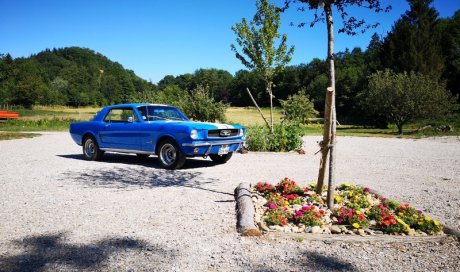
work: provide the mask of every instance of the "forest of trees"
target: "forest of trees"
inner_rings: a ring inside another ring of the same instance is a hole
[[[207,86],[210,94],[216,100],[234,106],[249,106],[253,105],[245,90],[248,86],[262,107],[269,105],[263,80],[255,71],[239,70],[233,75],[227,71],[219,69],[199,69],[193,72],[177,76],[167,75],[156,84],[141,79],[132,71],[124,69],[119,63],[113,62],[102,55],[86,48],[71,47],[59,49],[48,49],[30,57],[13,59],[8,53],[0,54],[0,104],[14,104],[29,107],[36,105],[66,105],[70,106],[103,105],[126,102],[138,101],[172,89],[191,92],[199,86]],[[383,38],[374,33],[367,49],[355,48],[336,53],[336,64],[337,114],[340,121],[364,123],[369,121],[378,122],[366,115],[367,111],[361,102],[362,96],[368,86],[368,78],[376,72],[390,69],[395,72],[414,72],[430,78],[446,88],[455,96],[460,94],[460,10],[452,18],[440,18],[436,10],[428,5],[431,1],[409,0],[411,8],[395,22],[390,32]],[[315,109],[321,112],[324,106],[324,95],[328,80],[326,60],[316,58],[306,64],[288,66],[274,75],[273,83],[274,104],[280,107],[280,100],[284,100],[301,90],[305,91],[314,102]]]

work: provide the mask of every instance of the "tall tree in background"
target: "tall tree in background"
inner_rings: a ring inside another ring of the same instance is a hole
[[[315,14],[310,26],[314,26],[317,22],[325,21],[327,26],[328,40],[327,59],[329,70],[329,82],[326,94],[324,130],[321,148],[322,152],[316,192],[320,194],[323,187],[328,154],[329,156],[329,174],[327,199],[328,207],[332,209],[334,203],[333,194],[335,183],[335,155],[336,133],[336,118],[335,95],[335,76],[334,53],[334,36],[333,7],[336,9],[342,19],[343,27],[338,31],[351,35],[356,35],[358,30],[364,31],[369,28],[377,26],[377,24],[372,25],[366,24],[365,20],[360,20],[348,14],[347,10],[352,7],[358,7],[367,8],[376,12],[387,11],[392,7],[382,8],[379,0],[285,0],[285,5],[283,9],[287,9],[293,3],[298,3],[302,6],[298,9],[302,11],[308,9],[317,11]],[[298,26],[304,26],[304,21]],[[316,13],[320,10],[320,14]]]
[[[443,76],[447,81],[447,88],[455,95],[460,95],[460,10],[458,10],[452,18],[443,19],[439,22],[438,29],[442,36],[441,41],[442,52],[445,60],[445,67]]]
[[[268,2],[268,0],[256,0],[257,11],[253,18],[249,23],[244,17],[241,23],[237,23],[232,29],[237,36],[236,42],[241,49],[241,54],[233,43],[230,48],[235,52],[236,56],[248,69],[257,71],[263,79],[270,103],[270,121],[269,128],[273,134],[273,78],[276,71],[281,69],[289,62],[294,51],[293,45],[288,50],[287,41],[287,34],[280,35],[278,31],[280,27],[280,13],[274,4]]]
[[[400,73],[413,71],[422,74],[431,76],[435,79],[440,79],[443,71],[444,65],[440,43],[440,34],[437,30],[438,20],[438,12],[432,7],[431,7],[433,0],[408,0],[410,9],[396,22],[384,40],[382,54],[382,60],[384,67]]]

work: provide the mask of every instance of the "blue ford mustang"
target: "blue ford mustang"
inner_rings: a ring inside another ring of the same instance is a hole
[[[83,156],[85,160],[100,160],[105,151],[111,152],[132,153],[136,154],[140,157],[147,157],[154,154],[158,156],[160,164],[167,169],[176,169],[182,167],[187,157],[201,156],[205,157],[209,156],[215,163],[225,163],[231,158],[233,153],[242,147],[245,140],[245,129],[239,125],[232,125],[196,122],[191,121],[179,110],[171,105],[145,104],[123,104],[104,107],[91,121],[70,123],[70,133],[74,141],[83,147]]]

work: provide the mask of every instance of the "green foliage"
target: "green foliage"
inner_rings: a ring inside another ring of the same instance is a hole
[[[313,101],[310,101],[305,89],[303,88],[296,94],[289,96],[287,100],[279,100],[284,110],[284,120],[295,122],[293,123],[307,124],[309,123],[309,119],[317,116],[318,112],[314,109],[314,105]]]
[[[271,135],[269,129],[265,126],[252,126],[247,128],[247,139],[248,149],[252,151],[269,151],[280,152],[291,151],[300,149],[302,144],[301,137],[303,136],[301,128],[298,125],[286,123],[287,124],[276,124],[274,127],[274,133]]]
[[[73,106],[102,105],[126,102],[132,94],[153,90],[155,86],[136,76],[132,71],[126,70],[118,63],[110,61],[105,57],[89,49],[73,47],[58,49],[46,50],[27,58],[18,58],[13,60],[10,55],[0,56],[0,104],[15,104],[30,108],[34,105],[66,105]]]
[[[381,59],[385,68],[393,69],[397,72],[409,72],[413,71],[439,79],[442,73],[444,66],[444,62],[440,45],[440,36],[437,30],[438,18],[438,13],[431,5],[434,0],[408,0],[410,8],[394,25],[391,31],[383,42]]]
[[[185,96],[181,102],[180,100],[179,106],[186,115],[190,118],[197,121],[206,121],[213,122],[217,120],[221,122],[225,122],[225,115],[226,105],[221,102],[216,102],[210,94],[208,87],[204,87],[200,85]]]
[[[75,122],[77,120],[65,118],[63,119],[55,118],[50,119],[30,120],[9,120],[5,122],[0,123],[0,130],[5,131],[57,131],[68,130],[71,122]]]
[[[409,122],[429,118],[435,118],[450,113],[452,108],[452,100],[449,92],[445,90],[444,84],[441,84],[427,76],[413,72],[409,73],[395,73],[389,70],[385,70],[372,74],[369,78],[369,87],[360,95],[363,108],[371,115],[381,118],[385,118],[390,122],[395,123],[398,128],[398,133],[402,134],[402,127]]]
[[[460,10],[458,10],[452,18],[441,19],[438,24],[438,30],[441,34],[441,46],[442,52],[445,62],[445,67],[443,75],[447,82],[447,88],[455,95],[460,95]]]

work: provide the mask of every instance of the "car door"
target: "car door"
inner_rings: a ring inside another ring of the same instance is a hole
[[[99,132],[99,136],[104,147],[108,148],[126,150],[140,150],[140,144],[141,126],[138,118],[132,107],[118,107],[116,108],[112,108],[103,119],[104,124],[104,128]]]

